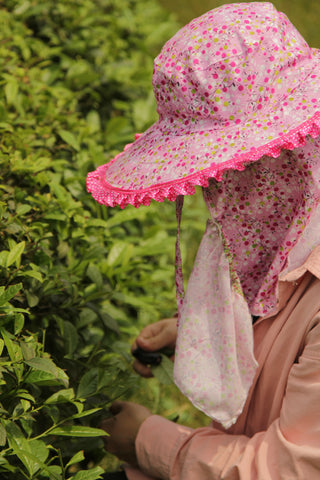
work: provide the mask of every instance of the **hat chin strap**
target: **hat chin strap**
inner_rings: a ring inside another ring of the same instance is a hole
[[[242,411],[258,365],[253,355],[253,335],[252,320],[247,303],[241,291],[240,285],[234,274],[230,275],[230,265],[225,251],[223,238],[218,225],[210,220],[200,245],[185,296],[184,294],[179,240],[182,203],[180,198],[177,204],[178,229],[176,255],[176,281],[179,317],[178,333],[174,371],[175,383],[196,407],[227,428],[234,424]]]

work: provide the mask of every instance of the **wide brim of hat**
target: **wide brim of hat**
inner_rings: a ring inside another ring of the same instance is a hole
[[[129,204],[134,206],[149,205],[152,199],[161,202],[167,199],[173,201],[179,195],[189,195],[195,193],[195,185],[207,187],[210,177],[221,181],[224,171],[230,169],[242,170],[250,163],[258,160],[265,155],[277,158],[283,149],[292,150],[305,144],[308,134],[314,138],[319,135],[320,123],[320,57],[318,51],[314,58],[315,68],[296,93],[294,92],[274,108],[267,106],[244,119],[241,124],[228,123],[218,128],[210,129],[210,123],[199,122],[190,129],[174,127],[170,128],[165,120],[159,120],[110,162],[89,173],[87,179],[87,189],[100,204],[112,207],[118,205],[123,208]]]

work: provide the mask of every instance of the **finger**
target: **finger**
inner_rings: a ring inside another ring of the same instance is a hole
[[[138,347],[136,340],[132,343],[131,349],[131,353],[137,349]]]
[[[113,427],[114,422],[114,418],[105,418],[104,420],[103,418],[99,425],[99,429],[100,428],[105,431],[107,432],[105,433],[111,434]]]
[[[149,336],[143,335],[143,332],[137,337],[136,342],[139,347],[147,351],[155,351],[167,346],[168,343],[167,332],[165,328],[153,330],[153,335],[149,334]]]
[[[143,364],[137,360],[136,359],[133,363],[133,367],[136,372],[143,377],[148,378],[152,377],[153,375],[151,369],[147,366]]]
[[[110,436],[108,437],[103,437],[104,447],[104,449],[108,452],[112,454],[114,453],[114,445],[113,445],[111,437]]]
[[[147,326],[142,329],[137,338],[133,343],[131,347],[131,353],[139,347],[145,350],[150,351],[149,344],[150,338],[151,340],[154,336],[158,335],[159,330],[158,321],[156,324],[152,324]]]
[[[156,335],[157,331],[157,328],[154,327],[156,326],[152,324],[145,327],[141,330],[137,338],[133,343],[131,347],[131,352],[132,352],[137,349],[139,345],[138,344],[137,340],[140,339],[141,339],[142,342],[147,341],[155,335]]]
[[[137,338],[141,338],[148,339],[153,337],[158,334],[162,327],[161,323],[163,323],[160,320],[159,322],[153,323],[144,327],[140,332]]]

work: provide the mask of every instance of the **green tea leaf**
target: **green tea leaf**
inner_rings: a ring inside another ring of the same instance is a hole
[[[21,215],[22,216],[29,212],[31,209],[32,211],[32,206],[27,204],[22,204],[18,206],[16,210],[17,215]]]
[[[44,372],[55,378],[66,387],[68,386],[68,377],[66,373],[61,369],[57,367],[51,359],[45,358],[36,357],[25,361],[25,363],[34,369],[39,371]],[[28,377],[29,381],[31,373]]]
[[[93,395],[97,392],[98,388],[98,379],[99,373],[97,368],[92,368],[92,369],[85,373],[81,379],[77,390],[77,398],[86,398]]]
[[[50,435],[70,436],[73,437],[92,437],[107,436],[106,432],[100,429],[91,427],[74,425],[63,426],[57,427],[50,431]]]
[[[14,105],[16,104],[19,87],[17,80],[15,77],[10,76],[4,88],[4,90],[6,98],[8,105]]]
[[[83,451],[79,451],[74,455],[66,465],[66,468],[70,466],[78,463],[85,459]]]
[[[56,392],[49,397],[45,401],[46,404],[52,404],[63,403],[72,402],[75,396],[74,392],[75,391],[71,388],[62,390]]]
[[[4,446],[6,444],[7,438],[6,430],[4,426],[3,426],[1,422],[0,425],[0,446]]]
[[[152,372],[154,376],[158,379],[160,383],[165,384],[172,384],[174,380],[173,379],[173,363],[167,356],[163,355],[161,355],[162,359],[160,365],[151,367]]]
[[[123,210],[116,213],[105,222],[105,226],[110,228],[111,227],[121,224],[128,221],[132,221],[134,219],[144,220],[146,217],[148,213],[146,209],[137,209],[133,207],[130,206]]]
[[[17,244],[10,250],[8,255],[6,265],[7,263],[7,267],[11,266],[12,264],[16,262],[19,266],[20,262],[21,256],[25,248],[25,241],[23,241]]]
[[[62,467],[61,467],[58,465],[49,465],[41,471],[41,478],[48,478],[51,480],[62,480]]]
[[[72,323],[68,321],[64,321],[63,324],[63,337],[65,345],[66,352],[68,355],[72,354],[76,350],[79,340],[79,338],[78,333],[76,328]]]
[[[31,476],[35,474],[38,470],[44,466],[43,461],[44,463],[50,453],[46,446],[42,441],[38,440],[30,440],[25,438],[22,432],[18,426],[11,421],[6,427],[8,441],[10,446],[21,461],[25,466]]]
[[[103,278],[101,274],[101,272],[94,264],[90,263],[87,270],[87,274],[90,279],[91,279],[100,289],[103,283]]]
[[[93,414],[99,411],[101,411],[101,408],[93,408],[95,409],[86,410],[82,412],[80,412],[76,414],[72,415],[71,419],[76,419],[81,418],[92,415]]]
[[[44,280],[42,275],[39,271],[33,270],[28,270],[23,272],[20,274],[26,277],[31,277],[37,279],[41,284]]]
[[[31,401],[33,403],[37,402],[36,401],[34,397],[27,391],[23,389],[19,390],[18,389],[16,393],[19,398],[20,398]]]
[[[105,472],[104,471],[101,467],[96,467],[89,470],[80,471],[76,473],[77,474],[70,478],[67,480],[97,480],[103,478],[101,475]]]
[[[78,412],[78,414],[82,414],[84,407],[84,403],[81,402],[83,401],[74,401],[72,402],[73,404],[76,408]],[[73,417],[74,416],[70,417],[73,418]],[[77,415],[76,413],[75,415]]]
[[[130,246],[127,242],[123,242],[119,241],[115,244],[114,244],[110,250],[109,254],[107,258],[107,265],[111,267],[115,267],[116,265],[120,264],[123,256],[127,251]]]
[[[6,303],[17,294],[22,287],[22,283],[18,283],[20,284],[13,285],[5,289],[5,287],[0,287],[0,306],[4,305]]]
[[[40,300],[38,296],[33,294],[32,292],[28,291],[27,290],[26,295],[29,307],[32,308],[38,305],[39,301]]]
[[[7,250],[2,250],[0,253],[0,266],[6,267],[7,263],[7,259],[9,254],[9,251]]]
[[[108,225],[106,220],[100,219],[96,218],[98,219],[93,218],[93,219],[88,220],[87,226],[90,227],[99,227],[104,228],[106,229]]]
[[[9,124],[4,122],[0,122],[0,129],[2,130],[6,130],[12,132],[13,132],[13,128],[12,125]]]
[[[24,325],[24,315],[21,313],[19,313],[15,315],[14,324],[14,331],[15,335],[16,335],[21,332],[22,329]]]
[[[61,386],[62,382],[61,380],[54,375],[44,371],[38,370],[34,370],[36,371],[32,371],[24,378],[24,382],[27,384],[34,384],[40,386]]]
[[[36,355],[35,345],[33,343],[23,342],[25,341],[20,341],[20,346],[24,360],[30,360],[30,359],[35,357]]]
[[[75,137],[71,132],[64,130],[59,130],[58,133],[61,138],[69,145],[77,151],[81,150],[78,142]]]
[[[11,361],[13,362],[17,362],[23,359],[22,351],[21,350],[20,346],[15,343],[15,342],[10,339],[11,335],[3,328],[0,329],[0,330],[8,352]]]
[[[37,357],[29,360],[26,360],[25,363],[35,369],[47,372],[52,374],[56,376],[58,376],[58,372],[59,370],[52,360],[48,358],[43,358]]]
[[[112,330],[117,333],[120,334],[119,326],[116,320],[110,315],[106,312],[101,312],[100,315],[104,325],[111,330]]]

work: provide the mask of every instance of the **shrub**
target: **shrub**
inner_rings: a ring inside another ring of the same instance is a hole
[[[1,167],[0,234],[0,446],[0,475],[2,479],[64,479],[76,472],[74,479],[97,479],[102,470],[98,465],[102,455],[101,431],[96,428],[100,416],[114,399],[124,395],[137,380],[131,370],[127,339],[138,331],[136,326],[174,311],[173,271],[174,229],[174,209],[170,206],[120,210],[102,208],[85,192],[86,173],[104,162],[156,118],[151,89],[152,60],[160,44],[177,29],[177,24],[152,0],[77,0],[65,2],[26,0],[7,0],[0,16],[0,99],[0,163]]]

